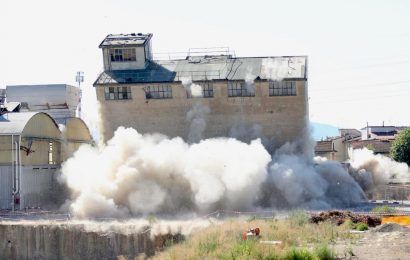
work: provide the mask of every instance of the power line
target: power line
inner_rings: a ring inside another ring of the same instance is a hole
[[[320,89],[316,89],[309,87],[309,91],[315,92],[318,91],[318,92],[323,91],[332,91],[336,89],[340,89],[359,88],[369,88],[377,86],[396,85],[404,84],[406,83],[410,83],[410,80],[406,80],[404,81],[398,81],[388,82],[378,83],[368,84],[352,85],[348,86],[350,85],[339,87],[326,88]],[[335,82],[336,81],[332,81],[328,83],[334,84]]]

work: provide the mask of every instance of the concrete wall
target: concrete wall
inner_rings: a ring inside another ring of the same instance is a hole
[[[36,259],[115,259],[119,256],[123,256],[127,259],[133,259],[138,256],[152,256],[155,252],[154,243],[150,238],[150,232],[128,234],[128,235],[111,232],[106,233],[85,231],[82,225],[47,223],[34,223],[0,222],[0,260],[10,260],[21,259],[21,260]]]
[[[213,83],[214,93],[214,98],[187,98],[186,89],[179,83],[171,83],[173,99],[146,99],[143,87],[157,84],[146,84],[130,85],[133,99],[127,100],[105,100],[104,91],[104,86],[96,86],[97,99],[101,102],[104,129],[103,134],[104,140],[110,139],[118,126],[134,127],[139,133],[159,132],[172,137],[180,136],[187,140],[190,129],[190,123],[187,119],[187,114],[197,102],[209,107],[211,111],[207,119],[207,124],[204,137],[228,136],[233,133],[232,129],[237,127],[241,131],[241,127],[251,129],[254,124],[261,126],[263,134],[269,139],[273,139],[274,143],[279,144],[298,138],[304,129],[307,116],[307,95],[305,81],[296,81],[297,96],[269,96],[268,81],[255,81],[256,97],[228,97],[227,81],[218,81]],[[244,135],[241,139],[247,139]]]
[[[8,166],[1,166],[0,164],[0,209],[10,209],[12,205],[12,168]]]

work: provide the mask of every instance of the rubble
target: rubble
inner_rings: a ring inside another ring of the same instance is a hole
[[[386,223],[374,229],[373,232],[388,232],[403,231],[408,230],[408,229],[396,223]]]
[[[318,214],[311,214],[310,222],[313,223],[317,223],[326,221],[330,221],[336,224],[336,225],[340,225],[344,223],[346,220],[350,220],[354,223],[364,223],[368,225],[370,227],[375,227],[381,224],[381,219],[380,217],[362,214],[359,214],[353,213],[349,211],[329,211],[327,212],[322,212]]]

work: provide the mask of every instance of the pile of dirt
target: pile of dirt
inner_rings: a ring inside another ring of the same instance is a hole
[[[394,223],[387,223],[373,229],[373,232],[389,232],[402,231],[406,231],[404,230],[408,229],[398,224]]]
[[[380,217],[373,216],[360,214],[356,214],[349,211],[329,211],[327,212],[322,212],[318,214],[311,214],[310,222],[313,223],[317,223],[325,221],[330,221],[338,225],[339,225],[343,224],[346,220],[350,220],[354,223],[364,223],[368,225],[369,227],[373,227],[377,226],[381,224],[381,220]]]

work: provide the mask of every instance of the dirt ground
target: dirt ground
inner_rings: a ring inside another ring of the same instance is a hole
[[[350,241],[340,241],[336,242],[334,249],[339,259],[370,259],[391,260],[395,259],[406,260],[410,260],[410,228],[407,228],[401,231],[397,231],[379,232],[369,231],[359,234],[354,234],[355,238]]]

